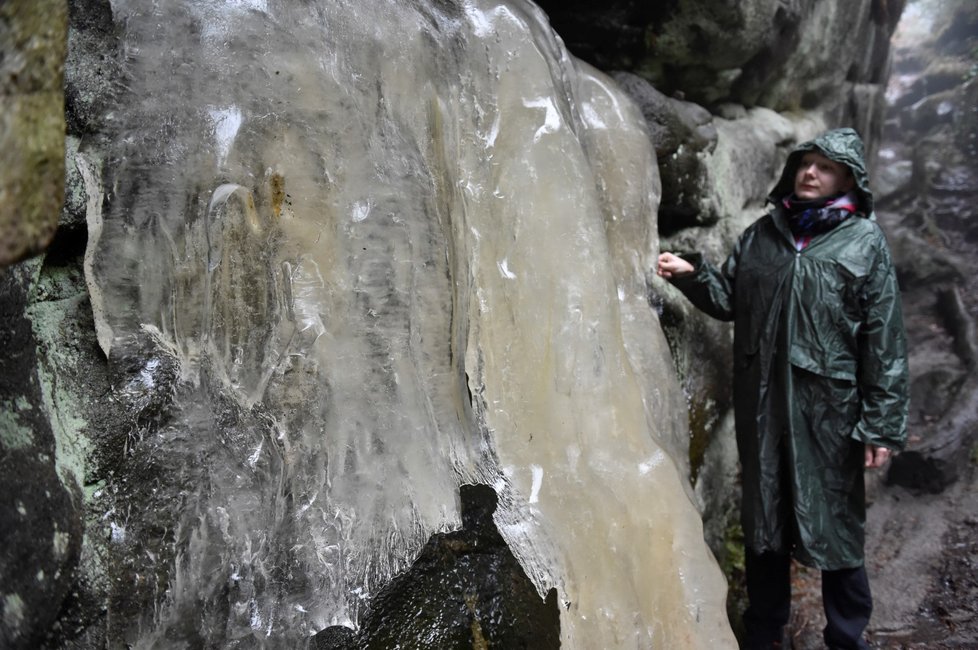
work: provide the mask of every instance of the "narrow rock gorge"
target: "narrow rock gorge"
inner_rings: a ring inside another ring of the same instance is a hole
[[[759,216],[788,149],[827,127],[854,125],[870,143],[882,221],[898,258],[913,336],[932,343],[915,363],[916,440],[900,465],[870,487],[882,514],[889,495],[951,493],[971,483],[973,434],[941,436],[973,426],[973,255],[969,251],[974,174],[974,14],[965,3],[945,3],[958,17],[929,50],[889,48],[904,7],[904,0],[605,3],[510,0],[305,0],[70,0],[0,6],[0,96],[18,117],[42,93],[48,112],[34,124],[4,121],[0,353],[0,646],[14,648],[388,648],[395,647],[736,648],[736,576],[737,465],[732,432],[728,327],[696,313],[651,269],[660,248],[695,248],[720,261],[737,233]],[[878,642],[908,637],[886,605]],[[794,620],[797,648],[812,638],[804,621]],[[67,33],[40,26],[66,14]]]

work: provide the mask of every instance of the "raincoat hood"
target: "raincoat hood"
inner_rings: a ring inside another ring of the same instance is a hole
[[[802,157],[806,152],[815,151],[838,163],[846,165],[852,172],[856,184],[855,191],[859,198],[859,212],[864,216],[873,218],[874,199],[869,187],[863,143],[857,132],[851,128],[841,128],[828,131],[811,140],[798,145],[789,155],[780,179],[768,196],[768,201],[777,205],[781,199],[793,192],[795,175]]]

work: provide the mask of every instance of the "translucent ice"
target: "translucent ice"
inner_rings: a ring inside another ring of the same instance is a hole
[[[112,147],[102,184],[101,235],[93,240],[88,274],[100,297],[99,339],[113,358],[133,354],[147,335],[177,358],[182,382],[202,389],[179,393],[178,415],[206,468],[206,487],[187,497],[174,537],[181,542],[165,597],[139,626],[142,641],[188,638],[181,608],[220,592],[231,602],[214,629],[195,629],[193,639],[249,639],[283,648],[332,623],[355,623],[363,601],[408,564],[431,533],[458,526],[458,484],[484,482],[499,492],[498,526],[540,592],[558,588],[564,647],[692,648],[734,646],[724,613],[724,582],[702,539],[701,525],[683,478],[684,406],[657,320],[645,301],[645,274],[656,246],[654,222],[660,183],[640,113],[605,76],[570,58],[536,6],[520,0],[386,1],[112,0],[125,54],[124,90],[111,116]],[[262,414],[270,433],[217,440],[210,402],[222,398]],[[178,454],[168,443],[152,453]]]

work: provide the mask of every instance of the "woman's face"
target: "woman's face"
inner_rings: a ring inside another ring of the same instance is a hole
[[[854,185],[854,180],[848,167],[832,160],[817,152],[813,151],[804,154],[795,175],[794,186],[794,194],[798,199],[809,200],[832,196],[841,192],[848,192]]]

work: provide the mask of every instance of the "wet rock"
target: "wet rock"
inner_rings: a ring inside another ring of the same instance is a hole
[[[913,447],[913,454],[895,468],[900,472],[891,480],[899,484],[931,492],[945,487],[955,481],[972,460],[976,442],[978,442],[978,377],[973,373],[978,361],[978,345],[976,341],[978,326],[958,286],[953,285],[938,291],[935,309],[941,319],[944,330],[950,335],[952,351],[957,358],[957,363],[949,364],[950,368],[961,368],[960,380],[949,386],[946,395],[946,405],[937,418],[931,419],[932,425],[923,429],[928,433],[921,442]]]
[[[940,59],[930,64],[926,69],[914,75],[913,81],[906,85],[898,87],[898,91],[891,99],[892,108],[899,110],[911,106],[928,96],[958,87],[967,76],[970,71],[971,65],[965,61],[953,59]]]
[[[832,99],[848,102],[848,83],[882,84],[887,72],[889,41],[905,0],[862,0],[844,5],[808,1],[788,3],[765,0],[735,3],[719,3],[707,1],[646,3],[618,0],[598,6],[583,1],[561,2],[542,0],[539,4],[547,11],[552,23],[572,52],[603,69],[630,70],[642,76],[668,95],[680,90],[693,102],[711,106],[726,101],[781,109],[825,105]]]
[[[970,79],[962,85],[958,94],[953,126],[954,139],[959,149],[973,160],[978,156],[978,70]]]
[[[88,199],[83,179],[76,165],[75,160],[78,154],[80,143],[79,138],[75,136],[67,136],[65,143],[66,152],[65,157],[65,194],[59,227],[64,230],[70,230],[74,233],[87,236],[86,212]]]
[[[0,281],[0,302],[3,306],[0,319],[0,348],[8,352],[0,356],[0,495],[0,577],[0,647],[11,649],[34,648],[56,619],[61,604],[69,590],[73,570],[78,561],[82,538],[81,494],[78,486],[58,455],[55,426],[50,411],[58,397],[57,389],[41,371],[39,356],[43,341],[39,341],[27,313],[30,306],[29,291],[39,263],[15,266]]]
[[[897,120],[890,117],[884,121],[884,133],[883,138],[886,142],[885,146],[878,147],[873,178],[875,182],[874,188],[874,196],[876,207],[887,201],[884,195],[892,193],[893,189],[904,184],[910,179],[894,180],[912,173],[911,160],[912,148],[901,142],[898,137],[901,131]],[[903,167],[897,171],[896,167]]]
[[[638,103],[649,126],[650,137],[658,157],[670,155],[685,146],[694,151],[704,151],[711,152],[716,148],[717,136],[710,112],[704,108],[696,104],[667,96],[657,90],[648,82],[635,74],[624,72],[618,72],[611,75],[627,93]]]
[[[4,496],[0,503],[0,541],[3,549],[0,553],[0,574],[5,578],[0,593],[0,646],[10,650],[34,648],[58,617],[60,606],[69,590],[73,569],[78,560],[81,544],[82,527],[79,509],[80,494],[72,495],[61,482],[51,455],[41,454],[34,447],[20,450],[5,449],[0,464],[0,487]]]
[[[132,423],[113,395],[107,364],[95,339],[93,318],[82,271],[85,234],[61,229],[43,257],[12,266],[0,289],[0,349],[19,351],[0,358],[0,411],[16,413],[13,430],[10,421],[0,422],[2,433],[31,431],[29,452],[5,452],[0,471],[0,488],[7,494],[23,493],[21,501],[29,519],[21,528],[34,536],[20,544],[8,544],[5,534],[20,535],[4,521],[0,524],[0,557],[17,547],[21,557],[8,574],[8,566],[0,567],[0,575],[12,582],[19,572],[33,566],[44,573],[46,582],[35,584],[29,625],[33,649],[44,637],[60,639],[58,644],[47,641],[43,647],[76,648],[107,647],[103,636],[107,585],[100,533],[108,527],[100,515],[84,507],[98,501],[105,480],[121,467]],[[52,521],[69,543],[59,570],[48,570],[53,542],[47,542]],[[77,645],[70,645],[68,640],[78,638]],[[7,478],[17,484],[7,488]],[[16,470],[5,469],[9,462]],[[82,537],[83,525],[89,534]]]
[[[950,124],[953,120],[955,108],[957,103],[956,98],[957,93],[953,89],[940,93],[926,96],[903,111],[900,116],[900,123],[902,128],[909,131],[928,131],[944,124]]]
[[[567,0],[560,2],[553,0],[543,0],[537,3],[547,13],[551,24],[574,54],[602,69],[636,69],[647,56],[649,26],[662,23],[678,10],[679,3],[675,0],[665,2],[645,3],[622,0],[612,0],[599,6],[587,0]]]
[[[110,103],[120,72],[117,56],[118,41],[109,0],[70,0],[68,16],[69,20],[68,49],[65,70],[65,115],[69,134],[77,136],[84,134],[97,134],[104,125]]]
[[[880,165],[875,176],[876,186],[874,196],[878,203],[882,203],[897,193],[905,193],[910,187],[913,175],[913,165],[911,160],[899,160],[891,163]]]
[[[919,492],[934,494],[939,494],[958,478],[958,472],[954,465],[941,459],[930,457],[916,451],[906,451],[894,457],[887,472],[886,481],[887,485],[898,485]]]
[[[463,527],[460,531],[433,535],[411,568],[385,586],[370,604],[358,635],[341,626],[327,628],[315,636],[309,647],[319,650],[345,650],[351,648],[387,648],[404,647],[544,649],[560,647],[560,630],[556,591],[551,589],[545,600],[540,597],[499,533],[492,518],[497,502],[496,492],[486,485],[464,485],[460,487]]]
[[[703,155],[713,153],[717,144],[717,131],[710,112],[696,104],[665,96],[642,78],[630,73],[622,72],[611,75],[639,105],[649,127],[650,137],[656,152],[662,184],[662,196],[659,211],[659,227],[662,232],[673,232],[681,226],[708,225],[715,222],[717,215],[699,211],[696,199],[702,192],[702,180],[705,173]]]
[[[879,135],[882,131],[885,120],[885,90],[883,84],[867,83],[854,83],[848,85],[848,97],[845,103],[845,108],[838,108],[835,114],[831,119],[833,123],[848,124],[864,136],[867,154],[871,161],[877,154],[880,141]]]
[[[164,419],[168,408],[172,402],[180,371],[176,351],[170,348],[154,328],[144,327],[135,335],[130,336],[113,349],[120,351],[112,359],[113,372],[117,382],[116,395],[134,425],[146,426]]]
[[[895,259],[898,260],[897,274],[902,286],[916,286],[957,281],[966,276],[966,262],[957,254],[936,242],[930,242],[912,230],[903,227],[895,226],[888,230],[890,247]]]
[[[951,335],[953,342],[952,349],[967,368],[972,369],[978,366],[978,327],[967,306],[958,287],[954,286],[938,291],[937,308],[942,317],[946,329]]]
[[[938,359],[937,367],[932,367],[926,370],[919,368],[926,360],[917,360],[918,369],[911,383],[911,402],[915,415],[925,420],[934,420],[947,411],[962,381],[962,372],[954,367],[954,359],[944,356]]]
[[[357,647],[356,642],[356,634],[353,629],[343,626],[336,625],[325,629],[316,634],[311,640],[309,646],[309,650],[352,650]]]
[[[972,54],[978,32],[978,6],[970,2],[959,2],[957,3],[947,3],[944,7],[945,14],[942,28],[934,43],[935,49],[952,56],[966,56]]]

